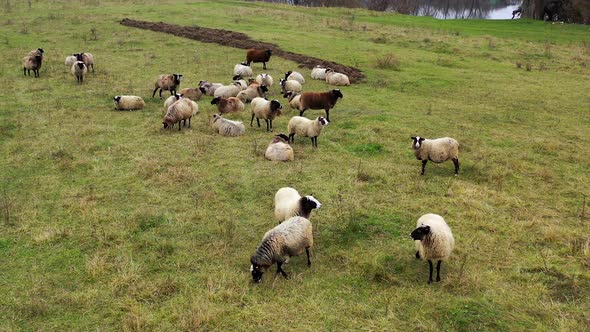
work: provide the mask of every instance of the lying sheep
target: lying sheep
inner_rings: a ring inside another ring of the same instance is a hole
[[[160,98],[162,98],[162,90],[170,91],[171,95],[175,94],[177,89],[180,84],[183,75],[179,74],[163,74],[158,76],[154,84],[155,88],[152,95],[152,99],[155,95],[156,91],[160,90],[159,93]]]
[[[250,83],[241,77],[242,76],[237,75],[233,77],[234,83],[238,83],[242,90],[244,90],[248,87]]]
[[[284,79],[288,81],[289,80],[293,80],[298,81],[301,85],[305,84],[305,80],[302,74],[298,72],[288,71],[285,73],[285,77]]]
[[[302,87],[300,83],[298,81],[294,80],[289,80],[281,79],[279,82],[281,86],[281,93],[286,93],[286,91],[292,91],[296,93],[300,93],[302,91]]]
[[[209,96],[214,96],[214,93],[216,89],[224,85],[220,83],[211,83],[207,81],[201,81],[199,84],[200,91]]]
[[[262,62],[263,64],[263,69],[265,70],[267,69],[266,64],[267,61],[268,63],[273,52],[269,49],[263,50],[252,49],[248,49],[246,57],[246,62],[248,66],[249,66],[251,62],[258,63]]]
[[[275,218],[279,223],[292,217],[296,216],[300,216],[309,220],[312,210],[321,208],[322,204],[311,195],[303,197],[293,188],[287,187],[283,187],[276,192],[274,200],[275,212]]]
[[[71,73],[76,77],[77,81],[79,84],[83,83],[84,78],[86,75],[88,71],[87,66],[81,61],[77,61],[72,65],[71,69]]]
[[[116,96],[113,98],[114,102],[115,110],[130,110],[128,111],[134,110],[141,109],[145,107],[145,102],[141,97],[128,95],[123,95],[121,96]]]
[[[458,157],[459,151],[459,144],[455,139],[447,137],[435,139],[428,139],[418,136],[412,136],[412,148],[417,159],[422,161],[422,166],[421,175],[424,175],[426,165],[429,160],[435,163],[441,163],[450,159],[453,161],[455,168],[455,176],[457,176],[459,172],[459,161]]]
[[[202,90],[199,88],[184,88],[180,90],[179,94],[181,94],[184,98],[188,98],[194,101],[196,101],[200,100],[203,94]]]
[[[429,276],[428,283],[433,283],[432,273],[433,275],[433,260],[437,260],[437,272],[436,281],[440,282],[440,270],[441,262],[449,258],[454,247],[454,238],[450,228],[441,216],[434,214],[425,214],[418,219],[416,229],[412,231],[410,235],[415,241],[417,251],[416,258],[429,261]]]
[[[181,126],[180,122],[184,120],[184,127],[188,119],[188,126],[190,129],[191,121],[192,117],[199,112],[198,108],[198,104],[191,100],[187,98],[181,98],[171,105],[168,109],[166,114],[163,119],[164,128],[173,127],[177,122],[179,127],[179,131],[181,130]]]
[[[300,100],[301,94],[294,93],[293,91],[286,91],[283,97],[288,99],[288,103],[291,109],[293,109],[300,110],[300,106],[301,106]]]
[[[75,54],[73,55],[76,56],[78,62],[79,61],[84,62],[84,63],[88,69],[92,68],[92,72],[94,72],[94,59],[93,54],[81,52],[83,53]]]
[[[218,110],[220,114],[233,113],[241,112],[245,109],[245,105],[241,100],[236,97],[222,98],[224,97],[215,97],[211,102],[212,105],[217,105]]]
[[[213,119],[211,124],[216,133],[218,133],[224,136],[230,136],[234,137],[243,135],[245,132],[245,128],[244,124],[240,121],[233,121],[228,119],[224,119],[221,115],[213,114]]]
[[[235,82],[227,86],[222,86],[217,88],[214,93],[214,97],[224,97],[222,98],[236,97],[241,90],[242,92],[242,86],[238,83]]]
[[[312,146],[317,147],[317,137],[321,134],[323,127],[327,126],[329,122],[325,118],[320,116],[314,120],[311,120],[304,117],[298,116],[294,116],[289,120],[288,124],[288,128],[289,138],[290,142],[294,142],[294,137],[296,134],[303,137],[310,137],[312,142]]]
[[[326,69],[326,75],[325,80],[328,84],[332,85],[341,86],[348,86],[350,85],[350,81],[347,75],[333,71],[332,69],[328,69],[327,71]]]
[[[268,74],[264,73],[260,74],[256,77],[256,82],[260,85],[264,85],[271,88],[274,83],[272,76]]]
[[[23,74],[26,76],[30,76],[30,72],[32,69],[36,78],[40,77],[39,70],[40,69],[42,65],[43,57],[42,55],[28,55],[23,58]]]
[[[75,55],[71,55],[66,57],[64,62],[67,67],[70,68],[71,68],[73,64],[77,61],[78,61],[76,56]]]
[[[261,86],[256,83],[256,87],[251,85],[246,89],[242,91],[240,91],[236,97],[242,101],[242,102],[246,103],[250,102],[253,98],[260,97],[264,98],[265,94],[268,90],[269,89],[265,86]]]
[[[277,263],[277,273],[281,273],[286,278],[288,277],[287,273],[282,269],[282,265],[287,262],[291,256],[296,256],[301,255],[305,249],[307,256],[307,264],[311,267],[310,253],[309,249],[313,246],[313,234],[311,222],[307,219],[302,217],[297,216],[291,218],[276,226],[265,234],[261,243],[257,249],[254,255],[251,256],[251,271],[254,282],[258,283],[261,282],[263,273],[274,264]]]
[[[288,138],[285,134],[280,134],[275,136],[268,146],[265,152],[265,158],[272,161],[294,161],[294,152],[292,148],[288,143]]]
[[[305,92],[301,94],[300,101],[300,116],[303,116],[304,112],[309,109],[324,109],[326,113],[326,117],[329,123],[330,122],[329,113],[330,109],[334,107],[338,99],[344,97],[339,89],[334,89],[326,92]]]
[[[248,63],[244,62],[237,64],[234,66],[234,70],[233,72],[234,76],[249,77],[253,76],[253,72],[251,67],[250,67]]]
[[[174,94],[166,99],[164,103],[164,107],[163,112],[165,114],[170,106],[182,97],[180,94],[174,93],[176,94]]]
[[[267,131],[273,132],[272,126],[272,122],[275,117],[281,115],[282,106],[278,100],[269,101],[263,98],[257,97],[252,100],[251,105],[252,113],[251,124],[251,128],[254,119],[256,116],[258,127],[260,127],[260,123],[259,119],[261,118],[265,120],[267,127]]]
[[[311,78],[317,80],[325,80],[326,76],[326,71],[331,68],[327,68],[320,65],[317,65],[312,69],[311,74]]]

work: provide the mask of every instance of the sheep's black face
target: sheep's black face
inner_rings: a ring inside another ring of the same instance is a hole
[[[421,226],[417,228],[409,235],[415,240],[421,240],[427,235],[430,233],[430,227],[428,226]]]
[[[264,92],[268,92],[268,90],[267,86],[263,85],[261,87],[261,91]]]
[[[173,74],[175,84],[180,84],[181,79],[182,81],[182,76],[184,75],[180,74]]]
[[[272,112],[276,112],[283,108],[282,107],[282,106],[278,100],[272,100],[271,103],[271,110]]]
[[[199,90],[202,92],[200,93],[206,94],[206,89],[203,87],[199,87]]]
[[[214,97],[216,98],[212,99],[211,104],[214,105],[218,104],[220,100],[220,97]]]
[[[323,117],[318,117],[318,120],[321,125],[324,126],[328,125],[329,122]]]
[[[268,56],[271,56],[272,55],[272,51],[270,49],[265,51]]]
[[[42,48],[38,48],[38,50],[40,53],[44,53],[44,50]]]
[[[316,199],[311,195],[304,197],[302,204],[304,208],[304,210],[308,210],[317,209],[321,208],[322,204]]]
[[[287,135],[281,133],[281,134],[276,135],[276,136],[281,138],[282,139],[286,142],[288,142],[289,139]]]
[[[237,80],[241,79],[241,76],[240,75],[236,75],[232,77],[232,80]]]
[[[285,98],[291,97],[290,96],[292,95],[292,91],[288,90],[290,91],[286,91],[283,96]]]
[[[416,137],[411,137],[412,141],[413,140],[412,144],[412,148],[415,149],[419,149],[421,147],[422,143],[422,142],[426,139],[419,136],[414,136]]]
[[[264,272],[264,268],[256,264],[252,264],[250,268],[254,282],[259,283],[261,282],[262,276]]]
[[[83,55],[81,54],[74,54],[75,58],[76,56],[77,61],[83,61]]]
[[[121,98],[121,96],[117,96],[113,98],[116,103],[120,103],[119,102]]]
[[[333,95],[337,97],[338,98],[343,98],[343,95],[339,89],[336,89],[332,90]]]

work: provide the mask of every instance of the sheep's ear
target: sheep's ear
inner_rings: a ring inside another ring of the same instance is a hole
[[[417,137],[413,136],[409,138],[411,138],[411,140],[415,140],[416,138]]]
[[[419,141],[421,142],[425,140],[425,138],[421,137],[420,137]]]

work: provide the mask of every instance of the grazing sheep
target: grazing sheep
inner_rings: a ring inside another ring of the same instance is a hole
[[[26,76],[30,76],[30,72],[32,69],[36,78],[40,77],[39,70],[40,69],[42,65],[43,57],[42,55],[28,55],[23,58],[23,74]]]
[[[311,78],[317,80],[325,80],[326,76],[326,71],[331,68],[327,68],[320,65],[317,65],[312,69],[311,74]]]
[[[163,111],[164,113],[165,114],[170,106],[182,97],[180,94],[174,93],[176,94],[174,94],[166,99],[164,103],[164,107]]]
[[[71,55],[66,57],[64,62],[67,67],[70,68],[71,68],[73,64],[77,61],[78,61],[76,56],[75,55]]]
[[[275,136],[268,146],[265,152],[265,158],[272,161],[294,161],[294,153],[292,147],[288,143],[288,138],[285,134],[280,134]]]
[[[199,111],[198,108],[198,104],[191,100],[187,98],[181,98],[171,105],[168,109],[166,114],[163,119],[164,128],[173,127],[174,124],[178,123],[179,131],[181,130],[181,126],[180,122],[184,120],[184,127],[188,119],[188,127],[190,127],[192,116],[196,115]]]
[[[328,69],[327,71],[326,69],[326,75],[325,80],[328,84],[332,85],[341,86],[348,86],[350,85],[350,81],[347,75],[333,71],[332,69]]]
[[[214,96],[214,93],[216,89],[224,85],[220,83],[211,83],[207,81],[201,81],[199,84],[200,91],[209,96]]]
[[[234,137],[243,135],[245,132],[245,128],[244,124],[240,121],[233,121],[228,119],[224,119],[221,115],[215,114],[213,116],[212,126],[215,131],[223,136],[230,136]]]
[[[302,217],[296,216],[287,220],[270,230],[265,234],[261,243],[254,254],[251,257],[251,271],[254,282],[258,283],[261,282],[263,273],[274,264],[277,263],[277,273],[281,273],[286,278],[288,277],[287,273],[282,269],[282,265],[287,262],[291,256],[296,256],[301,255],[305,249],[307,256],[307,264],[311,267],[310,253],[309,249],[313,246],[313,234],[311,222],[307,219]]]
[[[298,81],[301,85],[305,84],[305,80],[303,76],[298,72],[288,71],[285,73],[285,77],[284,79],[288,81],[289,80],[293,80]]]
[[[300,116],[303,116],[304,112],[309,109],[324,109],[326,113],[326,117],[329,123],[330,122],[329,113],[330,109],[334,107],[338,99],[344,97],[339,89],[334,89],[326,92],[305,92],[301,94],[300,101]]]
[[[235,82],[227,86],[222,86],[217,88],[214,93],[214,97],[225,97],[223,98],[235,97],[237,96],[239,92],[243,90],[241,85],[240,84],[240,83]]]
[[[281,92],[284,93],[287,91],[292,91],[296,93],[300,93],[302,91],[302,87],[300,83],[298,81],[294,80],[289,80],[281,79],[279,82],[281,86]]]
[[[199,88],[184,88],[180,90],[179,94],[181,94],[184,98],[188,98],[194,101],[196,101],[200,100],[203,94],[202,90]]]
[[[212,105],[217,105],[218,110],[220,114],[233,113],[241,112],[245,109],[245,105],[241,100],[236,97],[222,98],[224,97],[215,97],[211,102]]]
[[[84,78],[86,75],[88,71],[87,66],[81,61],[77,61],[72,65],[71,69],[71,73],[76,77],[77,81],[79,84],[83,83]]]
[[[234,76],[249,77],[253,76],[253,72],[251,67],[250,67],[248,63],[244,62],[237,64],[234,66],[234,70],[233,72]]]
[[[424,175],[426,165],[429,160],[435,163],[441,163],[450,159],[453,161],[455,168],[455,176],[457,176],[459,172],[459,161],[458,157],[459,151],[459,144],[455,139],[447,137],[435,139],[428,139],[418,136],[412,136],[412,148],[417,159],[422,161],[422,166],[421,175]]]
[[[83,53],[75,54],[73,55],[77,57],[77,61],[79,61],[84,62],[84,63],[87,67],[88,68],[92,68],[92,72],[94,72],[94,59],[93,54],[81,52]]]
[[[275,212],[275,218],[279,223],[292,217],[296,216],[300,216],[309,220],[312,210],[321,208],[322,204],[311,195],[303,197],[293,188],[287,187],[283,187],[276,192],[274,200]]]
[[[269,101],[263,98],[257,97],[252,100],[251,105],[252,113],[251,124],[251,128],[254,119],[256,116],[258,127],[260,127],[260,123],[259,119],[262,118],[265,120],[267,127],[267,131],[273,132],[272,126],[272,122],[275,117],[281,115],[282,106],[278,100]]]
[[[432,261],[437,260],[437,272],[436,281],[440,282],[440,266],[442,261],[448,259],[454,247],[454,238],[450,228],[441,216],[434,214],[425,214],[418,219],[416,229],[412,231],[410,235],[415,241],[417,251],[415,258],[429,261],[429,275],[428,284],[432,283],[433,265]]]
[[[300,110],[300,106],[301,106],[300,100],[301,94],[294,93],[293,91],[286,91],[284,95],[283,96],[284,98],[288,98],[288,103],[292,110],[293,109]]]
[[[265,86],[261,85],[263,86],[258,85],[258,83],[254,83],[256,84],[255,86],[251,85],[246,89],[238,93],[237,98],[241,100],[242,102],[246,103],[250,102],[253,98],[260,97],[264,98],[265,94],[268,90],[269,89]]]
[[[113,98],[114,102],[115,110],[130,110],[128,111],[134,110],[141,109],[145,107],[145,102],[141,97],[128,95],[123,95],[121,96],[116,96]]]
[[[263,69],[265,70],[267,69],[266,64],[267,61],[268,63],[273,52],[269,49],[263,50],[252,49],[248,49],[246,57],[246,62],[248,66],[249,66],[251,62],[258,63],[262,62],[263,64]]]
[[[296,134],[303,137],[310,137],[312,142],[312,146],[317,147],[317,137],[321,134],[323,127],[328,125],[329,122],[323,117],[319,117],[314,120],[311,120],[304,117],[298,116],[294,116],[289,120],[288,125],[289,138],[290,142],[294,142],[294,137]]]
[[[256,82],[260,85],[264,85],[268,87],[271,87],[274,83],[272,76],[268,74],[264,73],[260,74],[256,77]]]
[[[159,93],[160,98],[162,98],[162,90],[170,91],[171,95],[175,94],[177,88],[180,84],[183,74],[163,74],[158,76],[154,84],[155,88],[152,95],[152,99],[155,95],[156,91],[160,90]]]

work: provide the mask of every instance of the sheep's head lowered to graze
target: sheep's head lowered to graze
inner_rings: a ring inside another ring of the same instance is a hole
[[[254,257],[252,257],[251,260],[251,264],[250,271],[251,271],[254,282],[259,283],[261,282],[263,274],[269,266],[264,266],[254,263]]]

